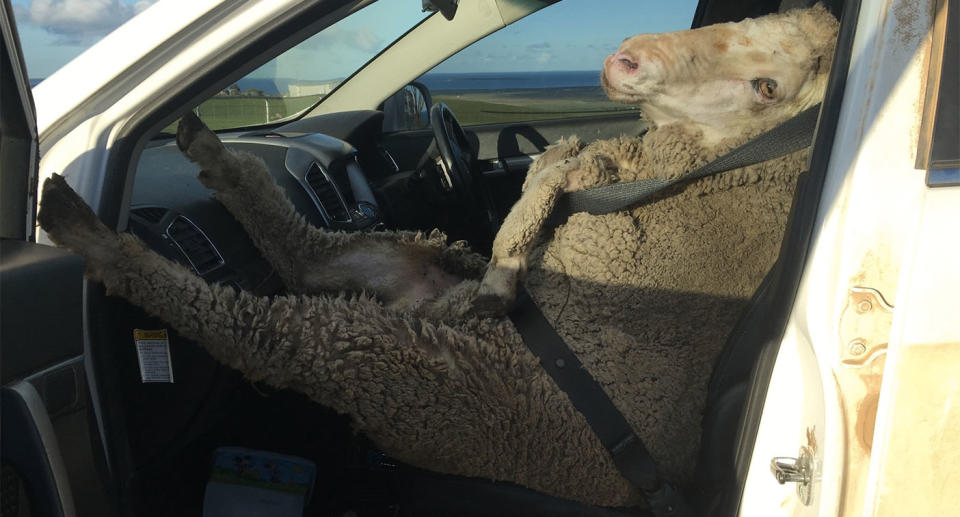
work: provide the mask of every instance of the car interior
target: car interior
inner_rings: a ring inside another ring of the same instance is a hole
[[[90,286],[87,320],[91,346],[87,376],[99,409],[99,428],[90,430],[91,442],[105,454],[101,472],[121,514],[142,516],[201,515],[215,449],[228,445],[306,458],[317,466],[305,516],[487,515],[637,515],[618,509],[588,507],[506,483],[435,474],[395,461],[350,427],[349,419],[315,403],[302,394],[250,382],[169,328],[173,383],[147,383],[142,380],[132,336],[135,329],[166,329],[167,325],[121,299],[107,296],[100,287]],[[467,240],[475,251],[487,255],[498,226],[519,195],[527,168],[549,144],[569,134],[598,139],[641,133],[646,126],[637,112],[535,121],[460,125],[455,110],[431,102],[427,87],[414,84],[405,92],[423,96],[422,109],[431,109],[429,126],[397,130],[389,100],[377,110],[338,112],[219,132],[227,147],[259,155],[302,215],[316,226],[338,231],[441,229],[452,240]],[[737,509],[752,437],[757,425],[764,386],[803,261],[843,85],[842,74],[832,74],[809,171],[801,178],[780,256],[729,339],[711,378],[696,485],[682,488],[705,514],[728,515]],[[283,294],[283,284],[237,222],[196,178],[199,169],[181,154],[169,130],[130,139],[127,153],[112,159],[135,170],[131,194],[117,205],[125,226],[157,252],[188,267],[206,280],[269,296]],[[701,0],[691,21],[693,27],[763,15],[810,2],[787,0]],[[842,22],[834,70],[846,68],[857,2],[824,1]],[[213,70],[197,82],[197,91],[228,87],[222,75]],[[165,104],[157,108],[155,120],[170,120],[191,106]]]

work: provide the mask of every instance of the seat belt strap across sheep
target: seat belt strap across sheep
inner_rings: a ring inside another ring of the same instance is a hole
[[[669,516],[682,517],[696,515],[686,505],[673,486],[663,481],[649,452],[623,416],[600,386],[553,328],[522,286],[518,290],[517,301],[509,316],[526,344],[561,390],[567,394],[573,405],[583,416],[601,443],[610,453],[616,467],[622,476],[641,491],[654,516]]]
[[[819,104],[812,107],[714,160],[704,166],[674,179],[653,178],[605,185],[568,193],[559,199],[549,219],[548,227],[560,225],[571,215],[578,212],[588,212],[594,216],[619,211],[647,199],[673,185],[756,164],[801,150],[811,144],[820,108]]]
[[[509,316],[529,349],[537,356],[545,370],[570,399],[573,405],[583,416],[604,447],[609,451],[619,472],[642,492],[654,516],[682,516],[695,514],[673,486],[665,482],[658,473],[655,462],[643,443],[603,389],[590,374],[551,325],[524,289],[520,286],[516,303]],[[759,163],[801,150],[811,144],[818,117],[820,104],[803,112],[700,168],[673,180],[653,179],[602,186],[567,194],[556,206],[548,224],[558,224],[574,213],[584,211],[596,215],[618,211],[636,204],[675,184]]]

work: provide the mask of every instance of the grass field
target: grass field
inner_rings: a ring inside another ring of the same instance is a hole
[[[434,94],[433,101],[446,103],[464,126],[479,124],[503,123],[590,116],[628,112],[639,112],[634,108],[609,101],[599,88],[567,88],[555,89],[498,91],[439,91]],[[320,99],[320,94],[302,97],[239,97],[217,96],[206,101],[197,108],[198,115],[214,130],[257,125],[291,116],[313,105]],[[177,127],[175,122],[163,131],[174,133]]]
[[[506,95],[475,93],[445,94],[439,93],[433,97],[434,102],[442,102],[448,105],[462,125],[514,122],[601,115],[634,110],[630,107],[614,103],[605,99],[589,98],[567,98],[551,97],[528,92],[525,96],[520,94]]]
[[[263,124],[293,115],[313,105],[320,99],[322,95],[309,95],[311,96],[293,97],[274,96],[268,97],[239,97],[217,96],[207,100],[198,107],[196,111],[201,118],[211,129],[217,130]],[[174,133],[176,129],[176,123],[164,129],[164,132]]]

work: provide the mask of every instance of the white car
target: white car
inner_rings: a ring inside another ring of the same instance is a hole
[[[3,515],[28,515],[177,515],[200,513],[214,449],[227,444],[311,457],[318,465],[307,510],[310,515],[620,515],[620,510],[588,507],[510,485],[431,474],[397,463],[349,431],[346,420],[293,393],[264,390],[213,360],[200,348],[164,334],[166,356],[146,367],[133,332],[165,325],[83,279],[81,259],[49,245],[34,224],[39,182],[61,172],[108,226],[135,232],[157,251],[194,268],[201,277],[265,294],[277,293],[280,284],[239,227],[196,181],[168,131],[181,113],[193,109],[230,144],[278,161],[319,159],[325,167],[276,176],[303,214],[316,224],[351,231],[382,227],[427,229],[437,226],[483,250],[517,196],[527,167],[548,144],[572,133],[592,140],[642,131],[638,112],[593,98],[547,103],[493,91],[475,97],[428,86],[425,74],[450,58],[469,68],[473,43],[523,29],[574,0],[472,0],[433,2],[436,13],[388,0],[160,0],[30,91],[9,3],[4,0],[0,144],[1,194],[2,425]],[[799,188],[780,257],[729,342],[711,384],[696,485],[686,497],[698,513],[718,515],[954,515],[960,487],[960,406],[960,238],[959,47],[957,0],[825,1],[841,17],[841,28],[831,78],[819,118],[808,175]],[[805,2],[701,0],[690,22],[696,26],[772,12]],[[290,71],[312,66],[311,58],[349,73],[290,82]],[[429,121],[434,100],[446,102],[466,129]],[[362,17],[379,20],[382,35],[358,31]],[[353,52],[371,38],[393,42],[381,49]],[[277,146],[280,136],[303,144]]]

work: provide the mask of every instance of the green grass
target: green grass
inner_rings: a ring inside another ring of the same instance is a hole
[[[535,98],[531,97],[508,97],[504,101],[492,102],[491,99],[496,97],[489,94],[462,94],[453,96],[436,95],[433,102],[443,102],[452,110],[462,125],[517,122],[600,115],[633,110],[627,107],[606,100],[584,99],[552,99],[548,97]]]
[[[197,112],[201,118],[211,129],[218,130],[263,124],[290,116],[310,107],[320,99],[322,95],[312,95],[299,97],[234,97],[218,96],[208,99],[197,108]],[[165,128],[164,132],[172,133],[176,131],[176,122]]]
[[[506,123],[590,116],[637,111],[629,107],[606,100],[602,95],[588,95],[558,91],[542,90],[543,91],[480,92],[437,94],[433,102],[442,102],[448,105],[462,125]],[[263,124],[293,115],[313,105],[320,99],[320,94],[300,97],[238,97],[216,96],[202,103],[197,110],[200,116],[209,127],[214,130],[236,128]],[[176,132],[175,122],[163,130],[169,133]]]

